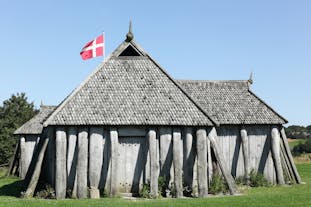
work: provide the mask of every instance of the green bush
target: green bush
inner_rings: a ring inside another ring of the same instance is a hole
[[[250,181],[249,185],[252,187],[267,187],[271,186],[271,185],[267,179],[266,179],[262,173],[259,173],[257,172],[253,169],[252,169],[249,175],[250,175]]]
[[[307,153],[311,153],[311,140],[310,138],[305,141],[307,142],[301,143],[300,143],[294,147],[292,151],[293,151],[293,155],[296,156],[300,155],[301,154]]]
[[[43,189],[37,192],[36,196],[37,198],[46,199],[54,199],[56,198],[55,191],[50,185],[47,185],[46,184],[45,189]]]
[[[158,181],[158,187],[159,193],[159,197],[165,197],[166,195],[166,180],[165,176],[159,176]]]
[[[145,183],[144,185],[143,183],[143,187],[142,189],[139,193],[139,196],[143,198],[148,198],[152,197],[150,195],[150,183]]]
[[[228,189],[228,188],[224,181],[223,177],[219,175],[213,175],[212,178],[212,180],[209,187],[209,193],[213,194],[222,193],[220,192],[225,193]]]

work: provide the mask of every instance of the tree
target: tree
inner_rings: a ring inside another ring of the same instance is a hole
[[[30,119],[38,112],[35,108],[33,102],[29,103],[25,94],[26,93],[18,93],[15,95],[13,94],[9,99],[4,101],[2,106],[0,106],[0,164],[8,163],[10,158],[14,154],[14,149],[17,139],[13,134],[15,130],[23,124]]]

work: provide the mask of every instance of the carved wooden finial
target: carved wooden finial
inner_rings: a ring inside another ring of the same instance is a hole
[[[132,23],[130,20],[129,27],[129,31],[126,36],[126,40],[124,41],[128,42],[132,41],[134,38],[134,36],[132,32]]]
[[[253,73],[252,71],[248,80],[249,83],[252,84],[253,84]]]

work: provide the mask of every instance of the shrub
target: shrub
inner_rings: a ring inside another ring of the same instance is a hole
[[[43,189],[37,192],[36,196],[37,198],[48,199],[54,199],[56,198],[55,194],[55,190],[49,185],[47,185],[46,184],[45,189]]]
[[[166,180],[165,176],[159,176],[158,181],[158,187],[159,193],[159,197],[163,197],[161,196],[165,197],[166,195]]]
[[[301,154],[307,153],[311,153],[311,139],[307,139],[305,143],[300,143],[293,148],[293,153],[296,157],[297,156]]]
[[[143,183],[143,187],[142,189],[139,193],[139,196],[143,198],[150,198],[150,184],[149,182],[144,184]]]
[[[221,177],[223,176],[217,175],[213,175],[212,178],[212,180],[209,187],[209,191],[211,194],[215,194],[223,192],[224,194],[228,189],[228,188],[224,181],[225,180]]]
[[[249,183],[251,187],[266,187],[271,186],[271,185],[267,179],[266,179],[262,173],[258,173],[253,169],[252,169],[249,175],[250,175],[250,183]]]

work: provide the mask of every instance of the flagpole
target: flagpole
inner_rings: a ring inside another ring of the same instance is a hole
[[[104,60],[105,62],[106,54],[106,49],[105,51],[106,45],[106,38],[104,30],[103,32],[103,54]]]

